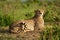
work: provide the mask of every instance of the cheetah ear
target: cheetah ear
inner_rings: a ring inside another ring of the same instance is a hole
[[[33,11],[36,13],[37,11],[38,10]]]

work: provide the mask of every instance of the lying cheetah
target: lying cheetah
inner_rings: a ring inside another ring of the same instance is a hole
[[[21,32],[19,30],[23,31],[22,30],[25,32],[29,31],[33,31],[38,28],[42,30],[44,27],[44,21],[43,16],[44,10],[35,10],[34,13],[35,11],[35,16],[33,18],[25,20],[20,20],[16,22],[15,22],[11,25],[9,27],[9,31],[12,32],[16,33]],[[36,28],[35,29],[35,27],[36,27]]]

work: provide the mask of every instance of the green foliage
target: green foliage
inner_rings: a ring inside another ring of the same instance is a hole
[[[52,5],[51,5],[46,8],[46,12],[44,16],[45,21],[47,22],[51,22],[60,21],[60,17],[59,19],[60,15],[60,11],[59,13],[60,8],[56,6]],[[57,10],[57,8],[58,8],[58,9]]]

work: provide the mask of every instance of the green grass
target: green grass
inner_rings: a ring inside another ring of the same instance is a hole
[[[41,40],[60,40],[60,26],[59,26],[55,24],[49,24],[49,23],[45,25],[46,29],[44,31],[40,36],[42,36],[38,39]]]
[[[40,4],[40,3],[35,2],[37,3],[31,2],[33,3],[28,2],[30,3],[26,2],[28,3],[15,2],[1,1],[0,2],[0,25],[4,26],[9,25],[14,21],[27,19],[32,18],[34,15],[34,10],[39,9],[42,7],[45,8],[45,12],[44,17],[45,22],[51,22],[60,21],[60,17],[59,19],[60,15],[60,10],[59,12],[60,8],[60,7],[53,4],[49,4],[47,3],[49,2],[45,2],[48,4],[41,5]],[[45,5],[46,5],[46,6],[45,7]],[[27,15],[27,16],[26,17],[26,15]]]

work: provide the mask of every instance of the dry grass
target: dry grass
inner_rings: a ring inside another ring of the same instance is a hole
[[[31,32],[25,32],[27,33],[22,32],[18,34],[10,33],[8,31],[8,27],[4,27],[2,28],[1,26],[0,31],[0,39],[3,40],[7,39],[8,40],[8,39],[11,40],[9,39],[14,40],[12,39],[17,40],[38,40],[39,36],[40,38],[40,33],[29,31]]]

